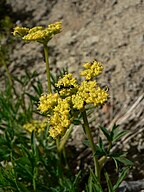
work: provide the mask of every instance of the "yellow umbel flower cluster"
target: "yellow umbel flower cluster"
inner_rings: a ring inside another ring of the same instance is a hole
[[[72,98],[73,107],[79,110],[83,108],[84,106],[84,104],[94,104],[94,106],[96,106],[100,104],[103,104],[106,100],[107,102],[108,94],[106,91],[102,89],[97,85],[96,81],[83,81],[79,87],[77,92],[76,95],[73,95]]]
[[[13,35],[16,36],[21,36],[22,37],[28,34],[29,28],[16,26],[14,29]]]
[[[82,71],[81,71],[80,75],[85,77],[86,80],[90,80],[94,77],[102,73],[103,67],[103,66],[99,61],[98,63],[95,59],[92,63],[86,63],[82,66],[86,69]]]
[[[54,93],[56,94],[45,94],[40,97],[40,105],[39,103],[38,109],[43,113],[45,113],[51,111],[56,104],[57,104],[59,96],[58,93]]]
[[[63,134],[66,131],[70,124],[69,115],[70,107],[69,103],[69,99],[63,99],[59,98],[57,106],[54,109],[54,113],[50,120],[50,131],[49,129],[50,136],[52,136],[54,138],[58,136]]]
[[[14,30],[13,35],[16,36],[21,36],[23,40],[30,41],[35,41],[46,44],[51,39],[52,39],[53,36],[61,32],[61,22],[56,22],[56,23],[48,25],[47,29],[42,26],[37,26],[30,29],[28,28],[20,27],[18,26],[14,28]]]
[[[71,122],[72,117],[73,118],[72,114],[77,111],[81,112],[86,104],[92,104],[95,106],[99,106],[97,105],[102,104],[107,101],[108,97],[108,92],[106,89],[102,89],[97,83],[96,81],[91,79],[93,78],[102,72],[103,68],[102,64],[98,62],[94,61],[93,63],[88,63],[84,65],[85,70],[81,72],[82,76],[85,76],[85,80],[78,84],[76,79],[71,75],[73,74],[66,74],[56,83],[57,93],[53,94],[43,95],[40,98],[40,102],[38,108],[42,113],[47,111],[47,114],[50,114],[50,127],[49,132],[51,137],[55,138],[63,134],[68,128]],[[88,75],[86,75],[86,70],[87,72]]]
[[[57,88],[59,92],[60,96],[64,97],[68,97],[69,96],[76,92],[76,91],[78,87],[77,80],[71,75],[73,74],[68,73],[70,74],[65,74],[62,79],[60,79],[56,85]]]
[[[29,132],[36,131],[34,132],[40,133],[40,132],[45,130],[46,127],[48,122],[46,121],[48,120],[39,121],[41,120],[33,120],[29,123],[27,123],[23,125],[23,128]]]
[[[42,113],[52,114],[50,116],[50,127],[49,132],[51,137],[52,136],[54,138],[58,136],[58,135],[62,135],[62,133],[64,133],[68,127],[70,123],[69,117],[70,105],[69,106],[70,101],[70,97],[68,97],[64,99],[60,98],[57,93],[52,95],[53,94],[42,95],[40,98],[40,102],[38,108]]]

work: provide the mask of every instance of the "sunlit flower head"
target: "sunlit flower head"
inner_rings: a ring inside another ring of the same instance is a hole
[[[101,73],[103,69],[103,65],[101,63],[94,60],[92,63],[86,63],[82,66],[86,69],[85,70],[81,71],[80,75],[85,77],[86,80],[90,80],[100,74],[101,74]]]
[[[92,105],[96,106],[100,104],[102,104],[107,101],[108,97],[108,95],[107,90],[102,89],[97,85],[96,81],[83,81],[79,87],[78,90],[76,94],[72,96],[72,99],[73,107],[79,110],[83,108],[84,106],[84,104],[94,104]]]
[[[30,29],[21,27],[15,27],[14,30],[13,34],[14,36],[18,35],[22,37],[23,40],[30,41],[35,41],[45,44],[47,44],[50,39],[52,39],[53,36],[61,32],[61,22],[56,22],[56,23],[48,25],[48,27],[46,28],[42,26],[37,26]]]
[[[56,104],[57,104],[59,96],[58,93],[54,93],[56,94],[45,94],[40,97],[39,101],[38,110],[39,110],[43,113],[45,113],[51,111]]]
[[[50,127],[49,132],[51,137],[56,138],[58,136],[62,135],[68,128],[70,124],[69,114],[70,110],[69,99],[63,99],[59,98],[58,101],[57,107],[56,105],[53,110],[53,114],[50,118]]]
[[[73,75],[69,73],[70,74],[65,74],[58,82],[57,84],[56,82],[56,86],[60,95],[60,96],[65,97],[67,97],[71,95],[77,91],[78,86],[77,81],[73,76]]]
[[[58,81],[55,85],[57,93],[52,94],[45,94],[40,97],[40,100],[38,108],[42,113],[46,113],[48,117],[49,125],[49,135],[55,139],[56,138],[63,135],[67,130],[69,127],[71,123],[73,118],[73,114],[78,113],[82,110],[83,110],[85,105],[87,104],[91,104],[97,107],[99,105],[100,105],[104,104],[107,100],[109,95],[108,96],[108,91],[106,88],[102,89],[95,80],[91,79],[96,76],[102,72],[103,68],[103,66],[99,63],[95,61],[92,63],[88,63],[84,64],[85,71],[82,71],[81,75],[85,77],[85,80],[80,83],[78,83],[77,79],[73,77],[73,75],[69,73],[70,74],[66,74],[61,78]]]
[[[13,35],[16,36],[24,37],[24,36],[28,34],[29,30],[29,28],[24,27],[16,26],[14,29]]]
[[[34,131],[38,133],[41,133],[39,132],[44,131],[48,123],[46,119],[42,121],[40,120],[33,120],[30,122],[23,125],[23,128],[29,132],[32,133],[30,132]]]

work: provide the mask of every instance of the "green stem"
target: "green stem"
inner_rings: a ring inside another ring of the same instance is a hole
[[[33,172],[33,190],[36,191],[36,184],[37,172],[37,167],[34,167]]]
[[[51,85],[50,78],[50,70],[49,65],[48,52],[48,47],[45,43],[44,46],[44,51],[46,66],[46,70],[48,85],[48,92],[51,93],[52,93]]]
[[[82,114],[84,125],[85,131],[87,136],[90,143],[90,145],[93,155],[95,170],[95,174],[99,181],[100,181],[100,169],[98,159],[95,154],[96,153],[96,149],[93,139],[89,125],[86,112],[84,108],[84,112],[83,110]]]
[[[14,168],[14,164],[13,157],[12,150],[11,148],[10,157],[12,165],[12,169],[14,176],[14,180],[16,187],[18,191],[19,192],[21,192],[21,190],[20,190],[18,185],[17,182],[16,176]],[[12,146],[12,145],[11,144],[11,146]]]
[[[60,183],[63,178],[63,174],[62,165],[62,151],[60,151],[58,150],[60,143],[60,138],[57,138],[56,140],[57,154],[59,166],[59,170],[60,178],[59,177]]]
[[[72,125],[71,125],[68,130],[67,130],[65,134],[61,140],[58,146],[57,145],[58,149],[57,147],[59,153],[60,152],[63,150],[63,149],[66,143],[69,138],[71,133],[74,126]]]
[[[108,157],[106,156],[108,155],[106,155],[102,156],[99,160],[99,162],[100,170],[101,170],[105,163]]]
[[[101,170],[108,158],[108,155],[106,155],[102,156],[99,160],[99,162],[100,170]],[[107,153],[109,154],[110,151],[112,146],[112,142],[110,140],[108,147]]]
[[[25,96],[24,94],[21,95],[22,105],[23,109],[25,114],[26,114],[26,109]]]
[[[3,61],[4,66],[8,77],[9,81],[11,85],[12,87],[13,85],[13,81],[10,73],[9,70],[5,61]]]

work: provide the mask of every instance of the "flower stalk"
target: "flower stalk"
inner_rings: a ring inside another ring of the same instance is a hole
[[[95,154],[96,153],[96,149],[93,139],[89,125],[86,112],[84,108],[84,112],[83,110],[82,114],[84,125],[83,125],[87,136],[89,141],[93,156],[95,170],[95,174],[99,181],[100,181],[100,169],[98,159]]]
[[[48,47],[45,43],[44,46],[44,51],[46,66],[46,71],[47,77],[48,89],[48,93],[52,93],[51,83],[50,78],[50,69],[49,64],[48,51]]]
[[[3,61],[3,64],[5,68],[9,81],[11,86],[13,87],[13,81],[9,70],[5,61]]]

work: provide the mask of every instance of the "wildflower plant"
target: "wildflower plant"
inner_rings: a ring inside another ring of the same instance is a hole
[[[88,192],[103,192],[102,172],[105,176],[107,184],[107,191],[114,192],[118,187],[128,172],[132,163],[126,159],[125,154],[118,154],[112,151],[113,146],[122,136],[126,134],[126,131],[120,131],[118,126],[114,125],[110,131],[101,125],[100,128],[107,141],[107,146],[99,135],[97,144],[94,141],[91,128],[89,122],[87,109],[90,107],[97,107],[103,105],[110,98],[107,86],[102,88],[96,79],[103,71],[104,65],[96,60],[83,64],[83,69],[79,74],[81,80],[76,79],[73,75],[67,71],[61,72],[59,78],[51,74],[48,57],[48,42],[57,34],[61,32],[61,22],[48,25],[48,27],[38,26],[30,28],[16,26],[12,35],[19,37],[28,42],[35,41],[43,45],[46,65],[46,70],[48,86],[48,90],[44,94],[41,82],[39,80],[29,81],[30,79],[35,78],[35,75],[31,75],[26,71],[26,77],[24,82],[18,78],[10,76],[11,74],[7,71],[9,79],[9,88],[5,93],[10,91],[10,94],[14,96],[9,101],[8,106],[4,105],[5,99],[2,92],[0,95],[0,101],[5,111],[0,110],[0,118],[1,128],[6,127],[2,130],[4,137],[0,141],[2,144],[2,149],[7,149],[4,155],[0,149],[1,161],[4,161],[4,166],[0,165],[0,186],[3,191],[11,190],[12,191],[29,191],[74,192],[79,191],[79,185],[83,170],[73,175],[68,162],[66,150],[66,143],[70,137],[75,125],[81,125],[87,138],[84,144],[91,149],[94,167],[89,167],[89,176],[87,182],[82,189]],[[119,172],[119,163],[123,163],[124,167],[120,173],[117,181],[113,184],[108,173],[105,168],[105,165],[111,158],[114,162]],[[15,103],[16,108],[14,108],[14,99],[19,97],[14,85],[15,80],[25,87],[30,82],[33,89],[36,94],[34,95],[23,89],[21,96],[21,100]],[[34,114],[40,119],[33,119]],[[28,105],[26,105],[26,97],[27,95]],[[11,85],[11,80],[13,84]]]

